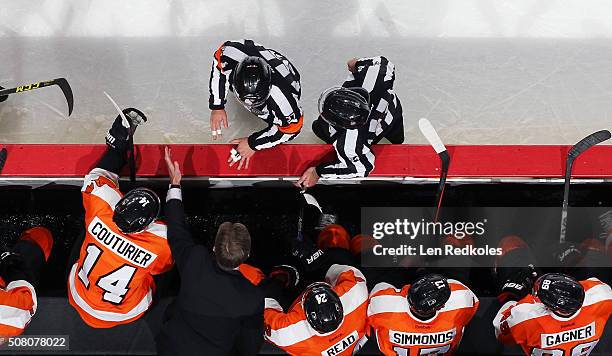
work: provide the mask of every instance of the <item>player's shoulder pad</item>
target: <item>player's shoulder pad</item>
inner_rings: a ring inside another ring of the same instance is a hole
[[[284,312],[283,308],[282,307],[278,301],[272,298],[265,298],[265,303],[264,308],[267,309],[272,309],[280,312]]]
[[[612,290],[610,286],[596,278],[591,278],[580,282],[583,286],[585,290],[585,299],[582,306],[587,306],[595,304],[606,301],[612,301]]]
[[[167,227],[166,223],[160,220],[156,220],[147,227],[146,232],[152,234],[165,240],[167,240]]]
[[[308,339],[317,333],[310,327],[307,321],[302,307],[298,304],[292,305],[289,310],[285,313],[276,300],[269,298],[265,298],[266,307],[264,313],[265,339],[280,347],[285,347],[290,346]]]
[[[451,289],[451,295],[449,299],[441,310],[442,311],[449,311],[466,308],[471,308],[475,306],[478,301],[478,299],[472,291],[466,286],[457,280],[449,279],[448,282]]]
[[[454,279],[447,279],[447,281],[452,291],[453,290],[462,290],[466,289],[469,290],[469,289],[466,285],[459,281]]]
[[[346,265],[334,264],[328,269],[325,277],[326,281],[333,286],[337,286],[336,285],[341,276],[343,280],[344,279],[350,279],[357,283],[362,283],[365,285],[366,281],[365,277],[362,272],[358,269],[354,267]]]
[[[116,205],[123,196],[118,187],[118,175],[100,168],[95,168],[86,176],[81,190],[84,197],[94,196],[100,199],[106,203],[113,210]],[[102,209],[103,205],[96,206],[94,202],[94,206],[87,206],[90,204],[86,204],[86,209]]]
[[[119,176],[114,173],[101,168],[95,168],[93,169],[85,176],[82,191],[85,192],[92,182],[98,181],[100,184],[97,185],[98,188],[105,184],[112,185],[113,189],[118,189],[119,180]]]
[[[518,324],[539,318],[543,316],[550,315],[550,312],[545,305],[537,301],[530,295],[529,295],[508,308],[503,312],[508,315],[507,319],[509,327],[513,327]]]
[[[383,282],[377,284],[374,288],[370,296],[370,301],[368,307],[368,316],[372,317],[378,314],[387,313],[407,313],[409,308],[406,296],[409,285],[400,290],[389,284]]]
[[[377,295],[394,295],[401,292],[402,291],[396,288],[396,287],[388,283],[384,282],[379,282],[381,283],[376,284],[370,293],[370,298]]]

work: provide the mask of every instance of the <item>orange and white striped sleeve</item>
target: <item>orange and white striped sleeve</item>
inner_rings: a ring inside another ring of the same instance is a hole
[[[10,282],[5,288],[0,288],[0,337],[10,337],[20,335],[29,324],[37,309],[37,297],[33,286],[28,282],[20,280]]]

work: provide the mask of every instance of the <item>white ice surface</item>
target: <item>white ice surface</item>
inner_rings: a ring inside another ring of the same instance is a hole
[[[141,108],[149,117],[149,123],[139,128],[135,141],[151,143],[212,143],[209,127],[208,82],[212,52],[225,40],[248,37],[273,48],[288,56],[301,72],[306,126],[296,143],[318,143],[309,126],[316,117],[316,103],[320,91],[345,79],[345,61],[350,57],[386,55],[397,67],[396,89],[404,108],[407,143],[426,143],[417,126],[418,117],[428,117],[446,144],[569,144],[596,130],[612,127],[612,1],[583,0],[521,0],[505,1],[483,0],[345,0],[341,1],[235,0],[216,1],[208,0],[0,0],[0,85],[7,86],[65,76],[73,86],[76,106],[72,118],[66,119],[66,105],[59,89],[50,88],[13,96],[0,105],[0,142],[100,143],[116,113],[102,92],[107,90],[120,105]],[[222,139],[246,136],[264,123],[250,116],[230,98],[228,108],[231,126]]]

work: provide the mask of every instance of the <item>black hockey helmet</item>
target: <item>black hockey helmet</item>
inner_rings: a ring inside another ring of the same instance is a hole
[[[307,287],[302,297],[302,303],[306,316],[307,321],[313,329],[322,334],[328,333],[337,329],[343,321],[344,315],[343,308],[339,297],[329,284],[322,282],[316,282]]]
[[[371,112],[370,105],[370,100],[368,91],[360,87],[351,88],[333,87],[324,91],[321,95],[318,102],[319,114],[322,119],[334,128],[347,129],[354,129],[363,126],[367,121]]]
[[[237,98],[242,104],[248,108],[258,107],[264,104],[270,95],[272,84],[272,68],[264,59],[254,56],[247,56],[238,64],[233,73],[233,86],[234,92]]]
[[[434,316],[437,310],[441,309],[449,299],[451,294],[451,290],[446,278],[438,274],[428,274],[421,278],[411,285],[407,297],[411,311],[419,318],[428,319]]]
[[[159,215],[161,205],[160,200],[155,192],[146,188],[136,188],[128,192],[116,205],[113,216],[113,220],[121,232],[128,234],[141,232],[147,228]]]
[[[568,275],[557,273],[549,273],[541,276],[536,282],[533,289],[533,295],[537,298],[547,307],[556,314],[563,317],[569,317],[578,311],[581,307],[584,301],[585,293],[583,286],[574,278]]]

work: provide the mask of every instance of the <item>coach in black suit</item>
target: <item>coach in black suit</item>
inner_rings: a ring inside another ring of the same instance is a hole
[[[265,279],[257,286],[253,284],[238,271],[238,266],[248,258],[250,251],[250,237],[245,225],[226,222],[220,226],[215,241],[214,254],[206,247],[195,242],[186,224],[180,184],[182,176],[177,161],[172,162],[170,151],[167,147],[165,158],[170,175],[171,185],[166,198],[165,215],[168,228],[168,241],[180,276],[181,284],[177,298],[168,308],[161,331],[156,338],[159,355],[255,355],[263,342],[263,319],[264,297],[267,293],[276,293],[287,282],[279,272],[272,278]]]

